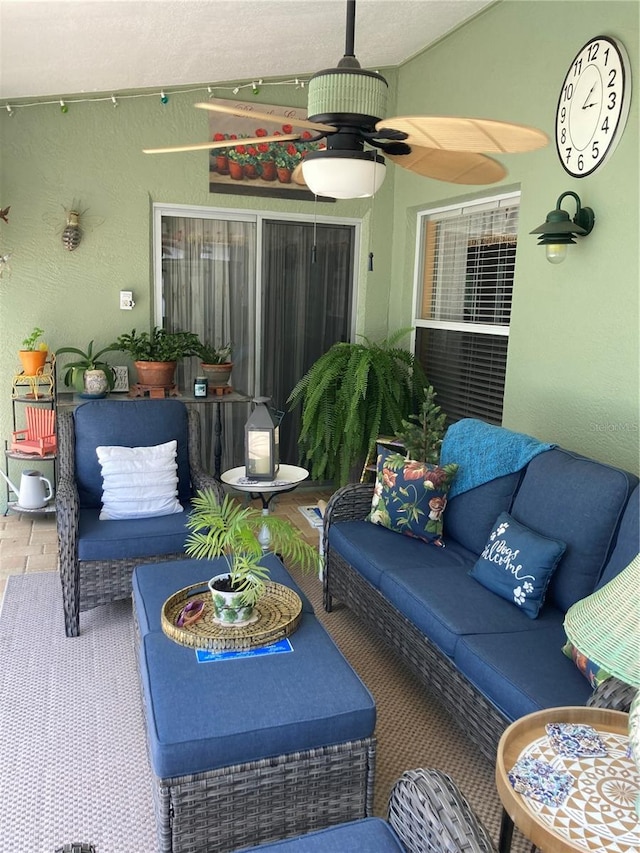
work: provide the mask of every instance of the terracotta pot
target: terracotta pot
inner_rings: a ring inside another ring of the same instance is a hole
[[[25,350],[18,353],[23,369],[25,375],[30,376],[38,375],[41,373],[46,361],[48,353],[46,350]]]
[[[167,387],[173,385],[176,366],[176,362],[163,362],[137,361],[134,362],[138,375],[139,384],[156,387]]]
[[[275,162],[273,160],[270,160],[262,162],[261,167],[261,176],[262,180],[269,181],[275,181],[277,177],[277,174]]]
[[[258,176],[257,168],[255,164],[244,164],[244,176],[250,179],[256,179]]]
[[[229,160],[228,163],[230,177],[235,180],[243,180],[244,175],[243,166],[238,162],[233,160]]]
[[[208,381],[209,389],[228,385],[233,365],[231,362],[224,364],[208,364],[202,363],[202,370]]]
[[[229,163],[228,158],[226,154],[220,154],[215,156],[216,170],[221,174],[229,174]]]
[[[278,182],[287,184],[291,182],[291,177],[292,173],[290,169],[279,167],[278,166],[277,171]]]

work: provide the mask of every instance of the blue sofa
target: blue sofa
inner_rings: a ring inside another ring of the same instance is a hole
[[[500,736],[510,721],[546,707],[592,703],[592,685],[561,650],[565,640],[563,621],[568,608],[619,573],[640,551],[638,479],[635,475],[557,447],[540,445],[525,464],[517,463],[516,469],[456,494],[454,487],[444,514],[443,548],[366,521],[374,489],[373,484],[350,485],[336,491],[328,505],[324,525],[324,607],[329,612],[337,599],[377,631],[439,699],[486,756],[493,761]],[[499,514],[505,512],[535,533],[567,543],[550,581],[538,618],[530,618],[515,605],[486,588],[469,574],[482,552]],[[480,448],[457,446],[463,463],[457,476],[466,477],[475,457],[481,459]],[[483,425],[498,449],[517,435],[502,428]],[[609,690],[616,679],[608,679],[597,690]]]

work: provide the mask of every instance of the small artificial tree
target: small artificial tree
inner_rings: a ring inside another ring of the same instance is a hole
[[[431,385],[424,390],[425,396],[420,408],[419,414],[409,415],[409,420],[403,419],[401,429],[397,431],[395,436],[405,449],[407,457],[412,460],[437,464],[439,460],[441,447],[446,428],[445,424],[447,416],[435,402],[436,393]]]

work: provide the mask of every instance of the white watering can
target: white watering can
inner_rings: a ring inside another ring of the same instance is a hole
[[[18,489],[0,469],[0,474],[17,497],[17,502],[19,506],[25,509],[35,509],[44,508],[53,496],[53,490],[50,481],[37,470],[29,469],[23,471],[21,475],[20,488]]]

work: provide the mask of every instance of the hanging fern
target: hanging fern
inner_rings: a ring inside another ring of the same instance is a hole
[[[295,386],[288,399],[290,409],[302,405],[301,428],[299,440],[302,461],[310,468],[312,478],[320,481],[331,480],[340,485],[347,483],[353,466],[361,465],[380,434],[394,434],[402,427],[402,421],[419,408],[424,398],[424,390],[428,385],[421,367],[410,352],[398,346],[398,341],[411,330],[403,328],[378,344],[362,337],[363,343],[338,342],[319,358]]]

